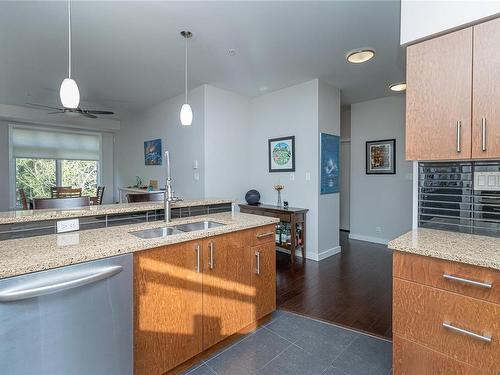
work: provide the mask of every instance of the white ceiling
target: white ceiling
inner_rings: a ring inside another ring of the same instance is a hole
[[[399,45],[400,0],[396,1],[266,2],[227,2],[215,1],[191,2],[109,1],[105,2],[73,1],[73,75],[79,86],[83,100],[121,111],[141,109],[183,92],[184,63],[183,42],[179,30],[190,29],[194,35],[190,42],[190,88],[206,83],[252,97],[262,95],[261,87],[267,87],[269,92],[318,77],[324,79],[342,90],[343,103],[351,103],[389,95],[388,84],[404,79],[404,50]],[[65,2],[2,2],[0,6],[0,103],[22,104],[28,101],[58,105],[58,88],[67,71],[67,11]],[[359,66],[346,63],[345,52],[358,47],[373,47],[377,53],[375,59]],[[231,47],[237,51],[233,58],[227,53]]]

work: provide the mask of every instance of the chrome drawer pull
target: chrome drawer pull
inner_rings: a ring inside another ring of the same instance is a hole
[[[482,151],[486,151],[486,118],[483,117],[481,120],[482,138]]]
[[[215,243],[211,242],[209,244],[210,257],[209,262],[209,269],[211,269],[213,270],[215,266],[214,248],[214,244]]]
[[[200,273],[200,246],[198,243],[195,248],[196,256],[196,261],[197,263],[196,268],[196,272],[199,273]]]
[[[492,288],[492,283],[476,281],[468,279],[463,278],[449,274],[444,273],[443,276],[444,279],[451,280],[463,283],[481,287],[483,288],[490,289]]]
[[[259,275],[260,275],[260,251],[256,251],[255,253],[256,259],[256,274]]]
[[[453,326],[450,322],[445,321],[442,324],[443,327],[450,330],[454,332],[460,333],[484,342],[491,343],[492,339],[492,337],[490,336],[482,335]]]
[[[274,232],[266,232],[268,233],[257,234],[257,238],[262,238],[274,235],[276,233]]]
[[[459,154],[461,151],[461,121],[457,121],[456,126],[457,124],[457,145],[456,150]]]

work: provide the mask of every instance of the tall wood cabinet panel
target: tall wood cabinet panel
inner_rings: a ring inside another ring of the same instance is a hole
[[[250,253],[253,259],[252,266],[252,285],[254,289],[255,302],[252,305],[253,312],[252,313],[253,320],[257,320],[269,314],[276,309],[276,276],[275,272],[276,266],[276,246],[274,242],[274,236],[271,237],[272,241],[258,246],[250,247]]]
[[[254,289],[251,284],[251,265],[250,253],[245,242],[247,235],[243,232],[236,232],[231,234],[209,238],[203,242],[203,257],[204,261],[203,272],[203,348],[206,349],[236,332],[253,322],[251,305],[255,303],[254,298]]]
[[[472,73],[473,33],[472,27],[413,45],[407,48],[407,80],[406,103],[406,159],[411,160],[432,160],[465,159],[471,158],[471,129]]]
[[[201,265],[198,273],[197,265],[201,256],[201,242],[188,242],[141,252],[134,255],[134,359],[135,375],[145,374],[149,375],[162,374],[202,351],[202,280]],[[200,257],[198,257],[198,247],[200,251]]]
[[[491,21],[480,24],[474,27],[473,81],[473,106],[472,139],[472,158],[500,158],[500,152],[500,43],[500,17]]]

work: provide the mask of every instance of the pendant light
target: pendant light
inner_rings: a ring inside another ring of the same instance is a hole
[[[181,36],[185,38],[185,101],[181,108],[180,115],[180,121],[183,126],[191,126],[193,118],[193,113],[191,107],[188,103],[187,96],[188,69],[187,48],[187,43],[188,39],[192,37],[192,33],[189,31],[181,31]]]
[[[60,89],[60,98],[62,105],[66,108],[70,108],[74,109],[78,108],[80,100],[80,95],[78,87],[75,81],[71,77],[71,60],[72,56],[71,47],[71,4],[70,0],[66,3],[68,4],[68,78],[65,78],[62,83]]]

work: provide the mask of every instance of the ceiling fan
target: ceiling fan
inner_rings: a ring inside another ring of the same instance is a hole
[[[49,112],[49,114],[53,114],[72,113],[79,114],[86,117],[94,119],[98,118],[97,114],[98,115],[112,115],[115,113],[111,111],[95,110],[84,109],[79,107],[77,108],[69,108],[63,107],[63,108],[44,105],[32,103],[26,103],[27,105],[48,110],[52,110],[54,112]]]

